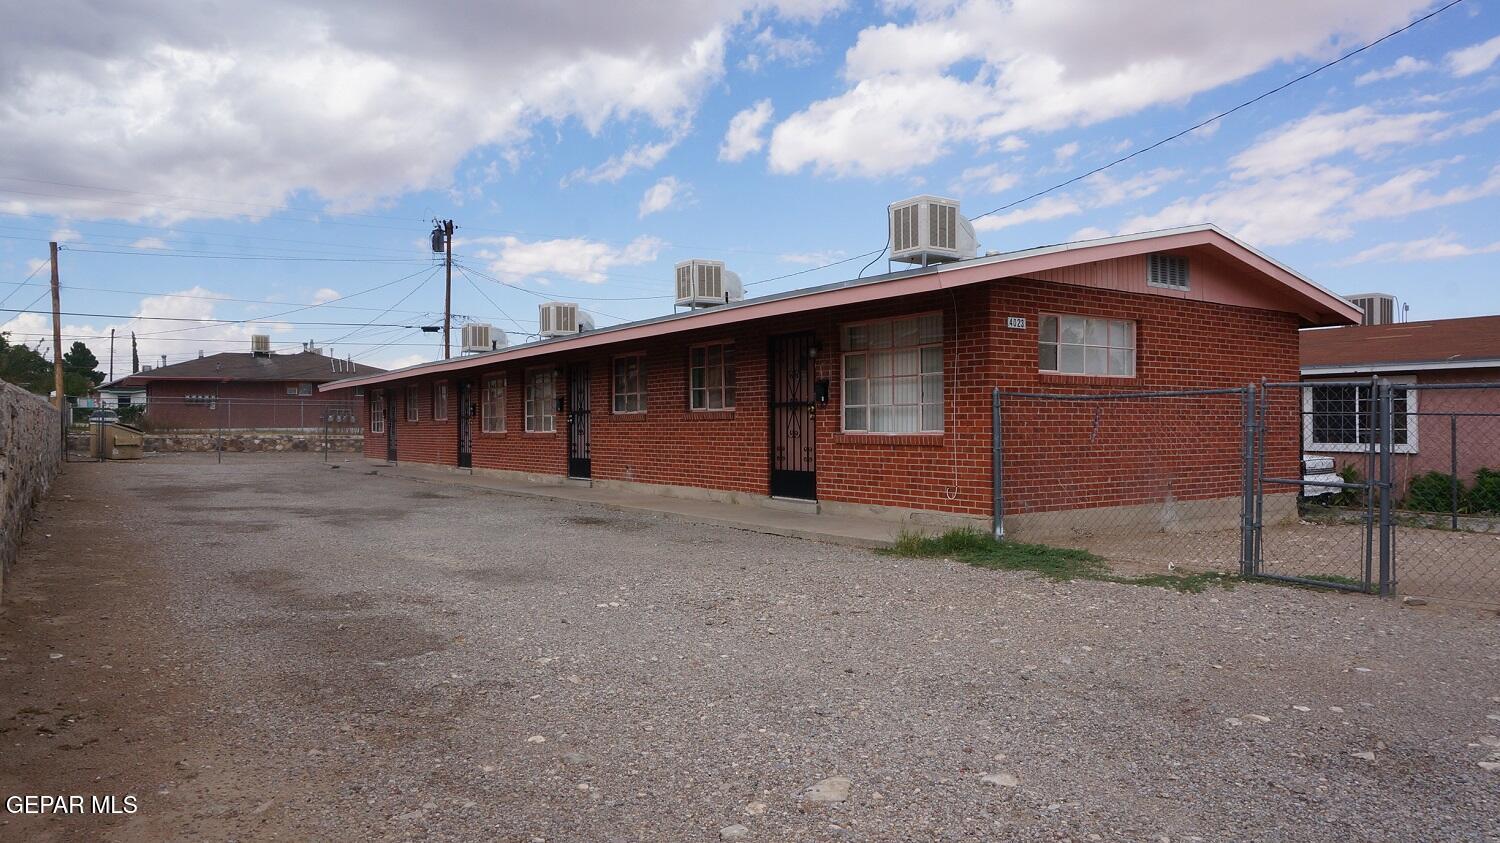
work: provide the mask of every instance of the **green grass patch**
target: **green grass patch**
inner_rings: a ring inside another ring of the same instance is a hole
[[[1238,577],[1218,573],[1126,575],[1113,575],[1104,559],[1088,551],[1035,544],[996,540],[986,533],[973,529],[957,529],[933,536],[907,531],[901,532],[891,547],[880,551],[887,554],[918,558],[951,558],[978,567],[1003,570],[1029,571],[1055,581],[1089,580],[1164,588],[1190,593],[1200,592],[1210,586],[1231,587]]]
[[[1373,594],[1378,592],[1378,586],[1373,583],[1367,587],[1362,579],[1358,579],[1336,574],[1324,574],[1315,573],[1311,574],[1301,575],[1303,579],[1350,587],[1356,590]],[[1316,585],[1295,583],[1273,580],[1266,580],[1270,582],[1275,582],[1296,587],[1316,588]]]

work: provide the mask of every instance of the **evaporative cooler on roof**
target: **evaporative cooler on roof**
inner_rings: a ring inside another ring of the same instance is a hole
[[[691,259],[675,265],[675,302],[677,306],[692,307],[709,307],[741,300],[743,296],[743,286],[737,273],[728,270],[722,261]]]
[[[925,265],[961,260],[974,257],[977,253],[977,243],[971,223],[959,213],[959,203],[955,200],[924,194],[894,203],[889,207],[889,218],[892,261]]]

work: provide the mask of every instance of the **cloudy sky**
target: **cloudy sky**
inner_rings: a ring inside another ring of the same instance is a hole
[[[44,309],[47,240],[61,241],[65,312],[65,328],[107,359],[109,329],[117,329],[116,375],[129,366],[128,332],[138,333],[144,363],[248,347],[248,334],[268,331],[280,349],[310,340],[374,365],[405,365],[440,354],[435,338],[416,329],[440,320],[443,288],[426,240],[434,216],[457,221],[454,312],[508,330],[514,343],[535,329],[537,302],[553,298],[583,302],[601,325],[670,311],[671,264],[691,256],[724,259],[761,293],[852,277],[885,242],[885,203],[922,191],[954,196],[972,217],[1076,176],[1266,91],[1440,6],[1411,0],[1138,0],[1110,5],[1074,0],[850,3],[840,0],[466,3],[309,0],[232,4],[0,0],[0,309]],[[1206,128],[1067,188],[977,221],[982,248],[997,250],[1211,221],[1339,292],[1389,291],[1409,302],[1413,320],[1500,311],[1500,0],[1467,0],[1414,29]],[[48,317],[0,310],[0,329],[31,343],[50,332]]]

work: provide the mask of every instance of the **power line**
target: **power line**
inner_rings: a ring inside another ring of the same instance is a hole
[[[112,318],[147,321],[202,322],[205,326],[239,324],[270,321],[270,317],[260,317],[245,319],[209,319],[184,317],[141,316],[137,315],[61,311],[59,315],[88,318]],[[299,326],[326,326],[345,327],[349,326],[370,327],[374,323],[330,322],[289,322],[284,324]],[[35,311],[27,309],[0,308],[0,312],[50,314],[51,311]],[[399,324],[382,324],[377,327],[408,328],[417,328],[422,326]]]
[[[520,322],[511,317],[476,283],[471,275],[461,265],[458,268],[470,285],[503,316],[508,320],[524,331]]]
[[[422,258],[367,258],[316,256],[230,254],[201,252],[189,250],[144,250],[136,251],[69,247],[63,247],[69,252],[154,257],[188,258],[222,260],[333,262],[358,263],[430,263],[430,259]]]
[[[417,284],[405,295],[384,311],[373,318],[370,322],[357,328],[330,342],[329,344],[338,343],[366,328],[374,326],[374,321],[384,315],[409,298],[422,288],[431,277],[430,274],[418,280]],[[403,326],[415,328],[421,326]],[[391,327],[382,325],[379,327]]]
[[[28,275],[19,282],[15,282],[14,288],[6,294],[4,298],[0,298],[0,305],[3,305],[13,295],[21,289],[21,287],[26,286],[28,281],[38,273],[42,267],[49,265],[45,262],[39,262]]]
[[[1182,130],[1089,171],[991,210],[970,218],[971,222],[1033,200],[1097,174],[1171,142],[1237,112],[1341,63],[1434,17],[1460,4],[1465,0],[1451,0],[1444,5],[1379,38],[1340,56],[1256,96]]]
[[[291,302],[257,299],[245,299],[221,296],[188,294],[184,293],[166,293],[151,291],[81,286],[68,284],[63,287],[67,290],[112,293],[155,297],[191,299],[230,303],[273,305],[285,305]],[[334,309],[376,311],[382,308],[369,306],[330,305],[322,303],[315,303],[310,306]],[[426,316],[431,315],[434,311],[389,311],[391,312]]]
[[[883,247],[879,250],[874,250],[833,262],[790,273],[743,284],[747,287],[768,283],[817,271],[861,259],[884,251]]]
[[[247,341],[243,338],[233,338],[158,337],[151,342],[179,342],[203,344],[217,344],[240,345]],[[345,346],[408,345],[433,346],[432,342],[416,343],[391,343],[373,340],[369,342],[344,341],[338,344]],[[65,339],[88,340],[109,340],[109,334],[71,334],[65,333],[61,336]],[[48,338],[52,336],[51,332],[34,332],[4,331],[9,336]],[[290,340],[282,342],[272,342],[273,348],[291,349],[302,346],[301,341]],[[323,346],[332,346],[330,342],[314,341]],[[398,328],[392,330],[405,330]]]

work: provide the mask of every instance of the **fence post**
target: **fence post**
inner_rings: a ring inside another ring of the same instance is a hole
[[[1450,493],[1451,527],[1453,531],[1458,531],[1459,497],[1458,464],[1458,435],[1457,414],[1450,414]],[[1410,403],[1408,399],[1408,408]]]
[[[1379,594],[1384,597],[1393,595],[1393,530],[1391,510],[1392,483],[1392,460],[1394,412],[1393,391],[1389,381],[1381,378],[1378,385],[1380,450],[1379,459],[1380,474],[1379,531],[1379,571],[1380,579]]]
[[[1003,486],[1003,448],[1001,406],[1001,392],[998,386],[992,389],[992,475],[993,537],[997,540],[1003,540],[1004,533],[1003,511],[1004,507]]]
[[[1255,497],[1258,491],[1254,483],[1256,438],[1258,433],[1255,416],[1255,387],[1253,383],[1247,385],[1241,396],[1242,406],[1242,500],[1241,523],[1241,576],[1250,576],[1254,570],[1255,527]]]

